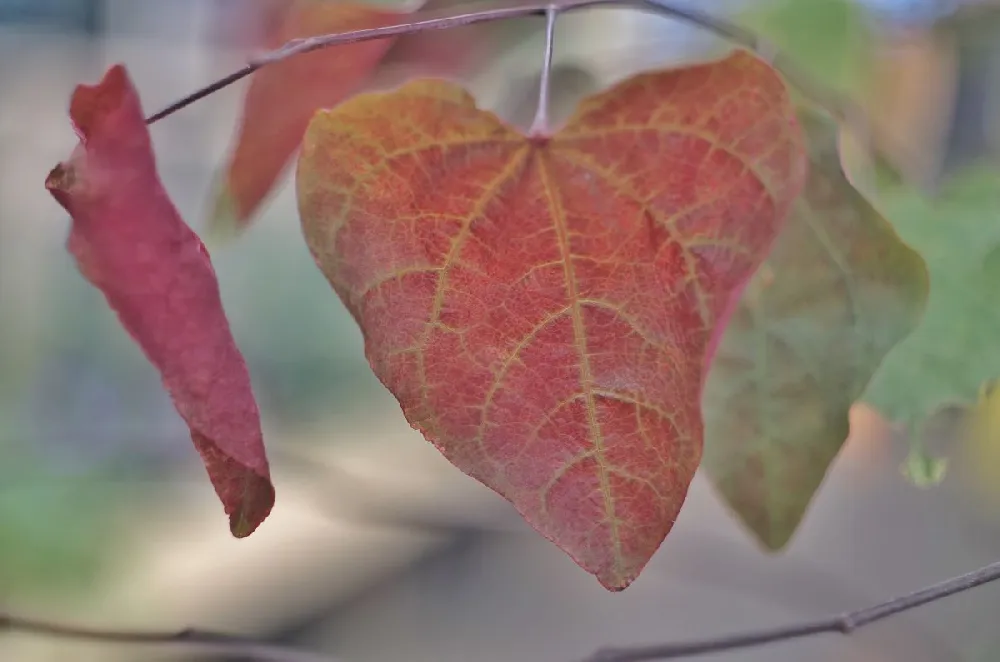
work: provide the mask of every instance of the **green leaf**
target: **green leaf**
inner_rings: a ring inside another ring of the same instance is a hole
[[[702,397],[706,436],[703,467],[726,501],[767,548],[778,549],[786,545],[849,432],[848,412],[888,351],[916,326],[927,299],[928,275],[922,259],[898,239],[891,226],[847,182],[839,166],[836,124],[827,117],[807,110],[799,113],[810,144],[811,172],[805,189],[767,261],[750,282],[721,341]]]
[[[990,169],[976,169],[961,174],[932,200],[901,186],[882,193],[876,203],[892,220],[902,238],[924,256],[930,272],[931,290],[926,314],[917,330],[891,351],[862,398],[890,419],[915,428],[944,405],[975,403],[982,384],[1000,376],[1000,173]]]

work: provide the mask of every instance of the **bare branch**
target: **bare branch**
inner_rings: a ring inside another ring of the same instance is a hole
[[[860,628],[900,613],[1000,579],[1000,562],[996,562],[973,571],[872,606],[851,611],[835,616],[784,627],[687,642],[637,647],[608,648],[600,650],[584,662],[638,662],[695,657],[701,655],[788,641],[825,633],[836,633],[848,635]]]
[[[266,65],[297,55],[340,44],[413,34],[426,31],[448,29],[473,24],[534,15],[545,15],[550,7],[560,11],[600,5],[629,5],[628,0],[505,0],[476,4],[479,8],[473,11],[451,8],[426,12],[416,12],[409,19],[404,18],[398,23],[372,28],[292,40],[280,48],[252,60],[250,64]]]
[[[583,662],[648,662],[658,660],[686,658],[794,640],[825,633],[836,633],[848,635],[865,626],[915,608],[1000,579],[1000,561],[970,572],[875,605],[830,617],[789,626],[695,641],[638,647],[607,648],[598,651]],[[0,632],[18,632],[43,636],[86,640],[117,644],[132,644],[189,647],[202,651],[241,657],[258,662],[338,662],[333,658],[289,647],[275,645],[252,639],[204,630],[153,631],[99,629],[55,623],[0,613]]]
[[[257,662],[338,662],[334,658],[289,647],[276,645],[253,639],[204,630],[186,629],[175,631],[152,631],[101,629],[62,624],[13,615],[0,613],[0,632],[16,632],[48,637],[87,640],[112,644],[132,644],[191,648],[202,652],[227,655]]]
[[[394,23],[375,28],[354,30],[293,40],[279,48],[254,58],[243,68],[181,99],[149,117],[146,122],[151,124],[195,102],[242,79],[263,67],[299,55],[333,46],[452,28],[479,23],[536,15],[546,15],[550,10],[558,13],[590,7],[603,6],[629,7],[672,17],[698,27],[754,52],[772,64],[794,85],[840,120],[860,117],[852,105],[835,94],[796,72],[791,64],[776,49],[753,33],[735,24],[699,11],[674,6],[671,0],[514,0],[500,0],[494,2],[477,4],[478,9],[448,9],[431,12],[417,12]]]

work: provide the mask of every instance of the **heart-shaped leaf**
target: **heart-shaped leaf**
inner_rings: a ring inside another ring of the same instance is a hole
[[[459,86],[439,81],[413,82],[391,93],[364,95],[316,115],[306,134],[298,166],[297,188],[304,233],[316,261],[361,327],[372,370],[401,403],[406,418],[455,465],[510,500],[528,522],[612,590],[624,589],[639,573],[674,524],[702,454],[700,399],[709,344],[723,326],[731,301],[765,257],[805,179],[806,161],[795,113],[779,74],[757,58],[739,51],[719,62],[639,75],[583,102],[564,128],[551,137],[526,137],[483,110]]]

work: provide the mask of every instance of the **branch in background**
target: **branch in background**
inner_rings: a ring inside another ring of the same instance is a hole
[[[645,662],[658,660],[688,658],[701,655],[751,647],[803,638],[818,634],[833,633],[848,635],[865,626],[906,611],[1000,579],[1000,562],[996,562],[976,570],[889,600],[872,606],[851,611],[835,616],[785,627],[687,642],[637,647],[607,648],[599,651],[584,662]]]
[[[103,629],[75,626],[33,619],[0,612],[0,633],[21,633],[46,637],[85,640],[110,644],[129,644],[187,648],[201,652],[240,658],[254,662],[339,662],[331,657],[252,639],[210,631],[191,629],[172,631],[154,631]]]
[[[418,12],[408,19],[381,27],[355,30],[292,40],[279,48],[254,58],[243,68],[181,99],[147,118],[147,123],[152,124],[219,90],[239,81],[263,67],[299,55],[333,46],[452,28],[479,23],[529,16],[543,16],[591,7],[604,6],[628,7],[649,11],[683,21],[752,51],[771,64],[807,96],[840,121],[857,127],[859,137],[868,135],[868,123],[861,109],[847,99],[804,76],[770,44],[752,32],[736,24],[696,10],[675,7],[670,0],[546,0],[499,0],[475,10],[448,9],[431,12]]]
[[[507,0],[501,0],[477,11],[463,11],[450,8],[429,12],[418,12],[410,18],[376,28],[361,29],[292,40],[279,48],[254,58],[243,68],[181,99],[147,118],[147,125],[156,122],[215,92],[220,90],[250,75],[262,67],[282,61],[295,56],[334,46],[419,33],[432,30],[440,30],[499,20],[545,14],[552,8],[560,12],[570,9],[601,5],[626,5],[625,0],[522,0],[512,3]]]
[[[1000,579],[1000,561],[976,570],[878,604],[827,618],[785,627],[687,642],[638,647],[609,648],[600,650],[583,662],[647,662],[659,660],[687,658],[793,640],[825,633],[837,633],[848,635],[865,626],[912,609]],[[286,646],[280,646],[252,639],[208,631],[189,629],[169,632],[98,629],[67,625],[31,619],[8,614],[0,614],[0,632],[18,632],[50,637],[79,639],[116,644],[135,644],[194,648],[202,651],[239,657],[256,662],[338,662],[332,658]]]

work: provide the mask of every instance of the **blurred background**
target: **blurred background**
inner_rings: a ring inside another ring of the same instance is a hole
[[[765,555],[699,475],[675,529],[639,580],[623,594],[611,594],[528,528],[500,498],[454,469],[406,424],[396,403],[368,370],[358,330],[309,257],[301,236],[289,177],[245,238],[213,253],[233,331],[248,361],[262,410],[278,497],[272,517],[249,539],[233,540],[197,455],[156,374],[63,249],[69,219],[43,189],[44,176],[76,143],[65,110],[76,83],[95,81],[112,62],[126,63],[149,112],[240,66],[265,21],[264,3],[253,0],[0,0],[0,609],[41,618],[125,628],[214,628],[307,647],[349,662],[556,662],[581,658],[598,646],[650,643],[787,623],[868,604],[1000,558],[1000,500],[990,481],[972,477],[946,417],[934,436],[935,449],[955,458],[942,485],[920,490],[900,475],[908,441],[867,408],[855,407],[850,439],[787,550]],[[991,173],[1000,154],[1000,3],[951,0],[769,0],[687,3],[750,24],[780,45],[815,78],[862,101],[871,114],[873,137],[915,190],[930,195],[970,167]],[[1000,659],[1000,586],[983,588],[868,628],[849,638],[825,637],[702,658],[732,661],[988,662]],[[639,69],[707,56],[721,47],[712,37],[672,21],[624,9],[600,9],[561,17],[556,56],[556,114],[564,116],[581,96]],[[235,86],[153,126],[160,176],[184,216],[196,230],[204,225],[211,183],[229,147],[244,86]],[[477,52],[462,77],[482,104],[521,124],[531,119],[542,42],[540,18],[491,27],[490,52]],[[182,651],[48,640],[17,633],[0,633],[1,661],[211,659]],[[962,209],[989,222],[998,216],[977,197]],[[877,85],[858,74],[884,71]]]

